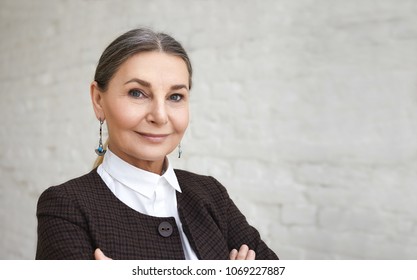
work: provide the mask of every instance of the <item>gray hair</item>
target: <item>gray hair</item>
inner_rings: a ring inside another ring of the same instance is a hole
[[[192,78],[192,68],[190,60],[186,52],[180,43],[170,36],[164,33],[158,33],[146,28],[140,28],[128,31],[117,38],[105,49],[99,60],[95,74],[94,79],[97,83],[99,88],[103,91],[107,90],[108,84],[121,65],[123,63],[129,58],[134,55],[142,52],[153,51],[158,51],[177,56],[183,59],[186,64],[189,74],[189,87],[191,90]]]

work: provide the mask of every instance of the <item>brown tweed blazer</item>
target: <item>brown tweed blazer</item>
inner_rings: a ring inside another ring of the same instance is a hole
[[[118,200],[108,188],[94,168],[90,173],[57,186],[50,187],[40,196],[37,207],[38,229],[38,239],[36,255],[36,259],[93,259],[94,249],[99,248],[109,257],[116,259],[185,259],[177,226],[173,217],[154,217],[139,213]],[[177,192],[177,196],[179,215],[183,225],[183,229],[199,259],[228,259],[229,252],[234,248],[238,248],[243,244],[247,244],[250,248],[256,250],[256,259],[278,259],[277,255],[262,241],[257,230],[248,224],[245,218],[235,205],[228,195],[226,190],[218,181],[211,177],[198,175],[182,170],[175,170],[180,185],[182,189],[182,193]],[[172,233],[168,238],[159,234],[158,228],[163,221],[169,222],[173,227]]]

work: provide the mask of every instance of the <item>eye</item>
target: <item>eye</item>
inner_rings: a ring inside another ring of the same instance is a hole
[[[136,98],[141,98],[145,96],[145,95],[142,91],[135,89],[131,89],[133,90],[130,90],[128,94],[133,97]]]
[[[173,94],[169,96],[169,100],[176,102],[178,102],[182,100],[183,99],[183,95],[181,94]]]

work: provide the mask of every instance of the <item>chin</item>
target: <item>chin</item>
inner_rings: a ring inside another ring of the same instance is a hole
[[[129,156],[136,161],[143,161],[154,162],[164,160],[166,156],[170,154],[175,148],[167,147],[164,148],[147,145],[139,145],[132,149],[128,150],[124,153]]]
[[[139,155],[136,158],[140,160],[151,161],[151,162],[156,161],[164,160],[167,155],[166,153],[147,153],[143,154],[143,153]]]

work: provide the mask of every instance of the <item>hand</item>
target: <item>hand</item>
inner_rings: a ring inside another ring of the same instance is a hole
[[[98,248],[97,248],[94,253],[95,260],[112,260],[112,259],[104,255],[104,253]]]
[[[229,259],[232,260],[255,260],[256,254],[254,250],[249,249],[249,247],[245,244],[243,244],[238,251],[235,249],[232,250],[229,255]]]

